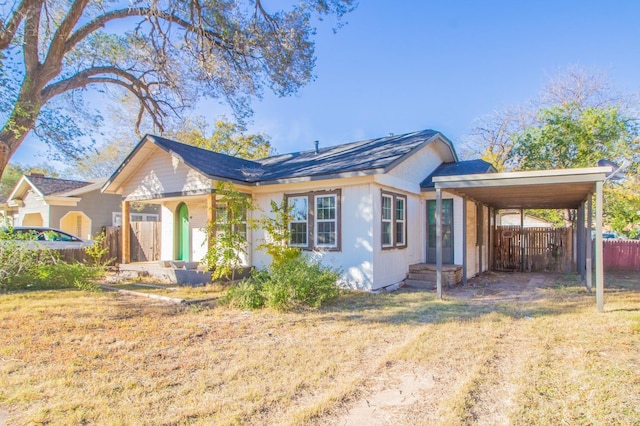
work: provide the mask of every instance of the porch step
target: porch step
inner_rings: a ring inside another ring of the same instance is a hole
[[[411,287],[425,289],[432,290],[436,288],[436,283],[434,282],[429,282],[420,280],[410,279],[406,279],[405,281],[405,285]]]
[[[437,280],[437,269],[436,265],[430,264],[413,264],[415,265],[410,265],[406,283],[413,286],[424,288],[431,288],[435,287]],[[453,286],[462,282],[462,266],[456,265],[443,265],[442,270],[442,284],[446,286]]]

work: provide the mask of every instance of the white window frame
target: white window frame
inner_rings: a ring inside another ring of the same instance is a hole
[[[293,224],[297,224],[304,223],[306,226],[305,239],[305,243],[295,243],[295,244],[291,242],[291,236],[289,239],[289,245],[293,247],[308,248],[310,239],[309,236],[310,232],[309,225],[309,214],[310,216],[309,207],[309,196],[292,196],[287,198],[287,205],[290,205],[291,201],[299,199],[302,200],[306,200],[306,218],[303,220],[296,220],[295,217],[290,219],[289,226],[289,231],[291,234],[292,226]]]
[[[408,232],[407,213],[408,197],[405,195],[382,190],[381,192],[380,219],[380,237],[381,247],[383,250],[390,249],[401,249],[407,247]],[[384,200],[386,199],[390,200],[391,212],[391,218],[385,218]],[[385,224],[390,224],[390,241],[386,243],[384,241],[384,228]],[[398,219],[397,214],[398,200],[401,200],[403,204],[403,213],[402,218]],[[398,241],[397,234],[397,225],[402,223],[402,235],[403,241]]]
[[[397,247],[405,247],[407,243],[406,241],[407,237],[407,224],[406,220],[407,214],[407,201],[406,197],[402,196],[396,196],[394,200],[394,221],[395,219],[394,234],[395,240],[394,242]],[[403,206],[402,211],[402,218],[399,219],[396,214],[398,210],[398,201],[402,201]],[[402,242],[398,241],[397,235],[397,228],[398,224],[402,224]]]
[[[381,244],[383,248],[390,248],[394,246],[394,232],[395,232],[393,224],[394,210],[394,198],[391,194],[383,193],[381,199]],[[388,224],[389,230],[389,240],[386,244],[384,240],[385,232],[385,224]],[[389,200],[389,217],[385,219],[385,200]]]
[[[320,248],[325,248],[334,249],[338,247],[338,209],[337,202],[338,202],[336,194],[328,194],[326,195],[318,195],[314,196],[314,243],[315,247]],[[318,238],[319,234],[318,229],[319,229],[318,224],[321,223],[334,223],[334,244],[322,244],[318,242]],[[326,198],[333,199],[334,219],[318,219],[318,207],[319,199]]]

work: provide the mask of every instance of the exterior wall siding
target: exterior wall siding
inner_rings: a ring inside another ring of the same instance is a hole
[[[153,153],[147,160],[127,181],[123,187],[123,193],[124,197],[135,197],[152,198],[154,195],[168,193],[182,193],[187,191],[202,190],[208,190],[212,188],[211,180],[160,149],[156,148]]]
[[[444,144],[436,142],[427,145],[397,166],[389,171],[388,175],[399,178],[409,183],[415,183],[419,184],[424,179],[443,162],[450,162],[454,160],[449,150]]]

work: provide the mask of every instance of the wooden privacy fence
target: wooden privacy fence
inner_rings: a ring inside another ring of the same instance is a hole
[[[130,222],[130,250],[131,262],[135,262],[156,261],[160,260],[160,249],[161,233],[160,222],[154,221],[147,221],[143,222]],[[105,245],[109,248],[110,256],[117,259],[116,261],[120,262],[122,258],[121,227],[105,227]]]
[[[640,241],[634,240],[605,240],[603,247],[603,263],[605,271],[625,270],[630,271],[640,271]]]
[[[495,228],[494,249],[494,270],[539,272],[544,271],[569,272],[573,265],[573,228],[521,228],[517,226],[499,226]]]
[[[152,222],[130,222],[130,245],[131,262],[157,261],[160,260],[160,222]],[[121,243],[122,239],[121,227],[105,227],[103,230],[105,237],[103,243],[108,250],[104,260],[112,259],[112,263],[119,263],[122,258],[122,247]],[[62,259],[68,262],[88,262],[92,259],[85,253],[84,249],[65,249],[59,251]]]

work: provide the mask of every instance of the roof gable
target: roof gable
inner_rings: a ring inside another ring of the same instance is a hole
[[[10,200],[21,197],[31,188],[44,197],[57,194],[61,195],[70,191],[74,191],[92,184],[91,182],[80,181],[47,177],[36,175],[23,175],[8,198]]]

